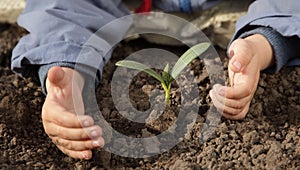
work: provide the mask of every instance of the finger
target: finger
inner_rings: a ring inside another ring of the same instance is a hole
[[[213,90],[219,95],[225,97],[229,99],[240,99],[244,98],[248,96],[250,96],[254,93],[255,87],[250,86],[254,83],[248,82],[246,83],[241,83],[236,85],[232,87],[228,87],[217,84],[213,86]]]
[[[92,152],[91,150],[79,151],[75,151],[67,149],[61,146],[57,146],[63,153],[73,158],[78,159],[88,160],[92,158]]]
[[[49,123],[45,128],[46,133],[50,136],[57,136],[64,139],[71,140],[82,140],[91,139],[95,139],[101,136],[102,134],[102,129],[98,126],[94,126],[86,128],[67,128],[57,125],[53,123]]]
[[[231,115],[237,115],[241,113],[242,109],[237,109],[226,106],[222,103],[219,103],[221,102],[217,100],[215,94],[214,96],[213,92],[210,92],[209,94],[211,98],[214,105],[220,113],[224,114],[225,113]]]
[[[244,98],[240,99],[230,99],[225,97],[218,94],[217,93],[216,91],[212,90],[211,89],[211,94],[212,92],[214,96],[219,102],[228,107],[236,109],[240,109],[244,108],[246,104],[250,99],[251,96],[248,96]]]
[[[90,149],[103,147],[105,143],[104,144],[104,139],[101,137],[98,138],[93,140],[89,140],[75,141],[63,139],[59,137],[52,137],[52,142],[58,146],[62,147],[69,150],[75,151],[79,151],[90,150]]]
[[[223,112],[222,114],[226,119],[235,120],[240,120],[245,118],[249,110],[250,102],[247,104],[246,105],[240,113],[236,115],[234,115],[227,113]]]
[[[241,72],[250,62],[254,54],[253,53],[250,49],[251,49],[249,44],[243,39],[237,39],[231,44],[228,50],[229,58],[230,58],[229,67],[233,72]]]
[[[234,76],[235,78],[235,73],[229,69],[228,70],[229,82],[231,87],[234,86],[235,82],[234,83],[235,79]]]
[[[65,127],[74,128],[89,127],[93,125],[94,123],[93,119],[89,116],[85,115],[77,115],[73,113],[65,111],[61,111],[64,109],[57,105],[55,107],[51,107],[52,109],[52,110],[48,107],[47,106],[43,107],[42,116],[43,122],[49,122],[54,123],[61,126]]]

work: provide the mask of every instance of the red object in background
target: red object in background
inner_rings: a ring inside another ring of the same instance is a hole
[[[143,0],[143,2],[140,7],[135,10],[136,13],[139,13],[150,12],[152,7],[152,0]]]

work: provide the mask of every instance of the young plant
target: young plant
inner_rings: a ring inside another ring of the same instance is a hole
[[[122,60],[117,62],[116,65],[145,72],[146,73],[150,75],[156,79],[160,82],[164,90],[165,94],[165,101],[168,106],[170,103],[170,95],[171,85],[172,83],[177,77],[180,73],[191,61],[199,56],[209,48],[210,44],[208,43],[201,43],[192,47],[183,54],[178,60],[175,64],[171,72],[169,72],[169,64],[166,64],[166,65],[160,76],[156,71],[141,63],[135,61],[129,60]]]

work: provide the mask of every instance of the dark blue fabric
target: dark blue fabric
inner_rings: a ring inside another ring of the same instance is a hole
[[[220,0],[153,0],[153,4],[157,7],[161,9],[166,12],[186,12],[188,13],[196,11],[210,8],[216,5]]]
[[[179,4],[181,11],[185,12],[186,13],[191,13],[192,12],[191,1],[189,0],[179,0]]]

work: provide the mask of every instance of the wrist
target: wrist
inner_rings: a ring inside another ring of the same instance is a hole
[[[252,57],[256,57],[257,58],[260,70],[263,70],[267,68],[273,64],[274,63],[274,59],[273,50],[271,45],[267,39],[263,35],[259,34],[254,34],[244,38],[250,45],[252,49],[252,51],[256,54]]]

